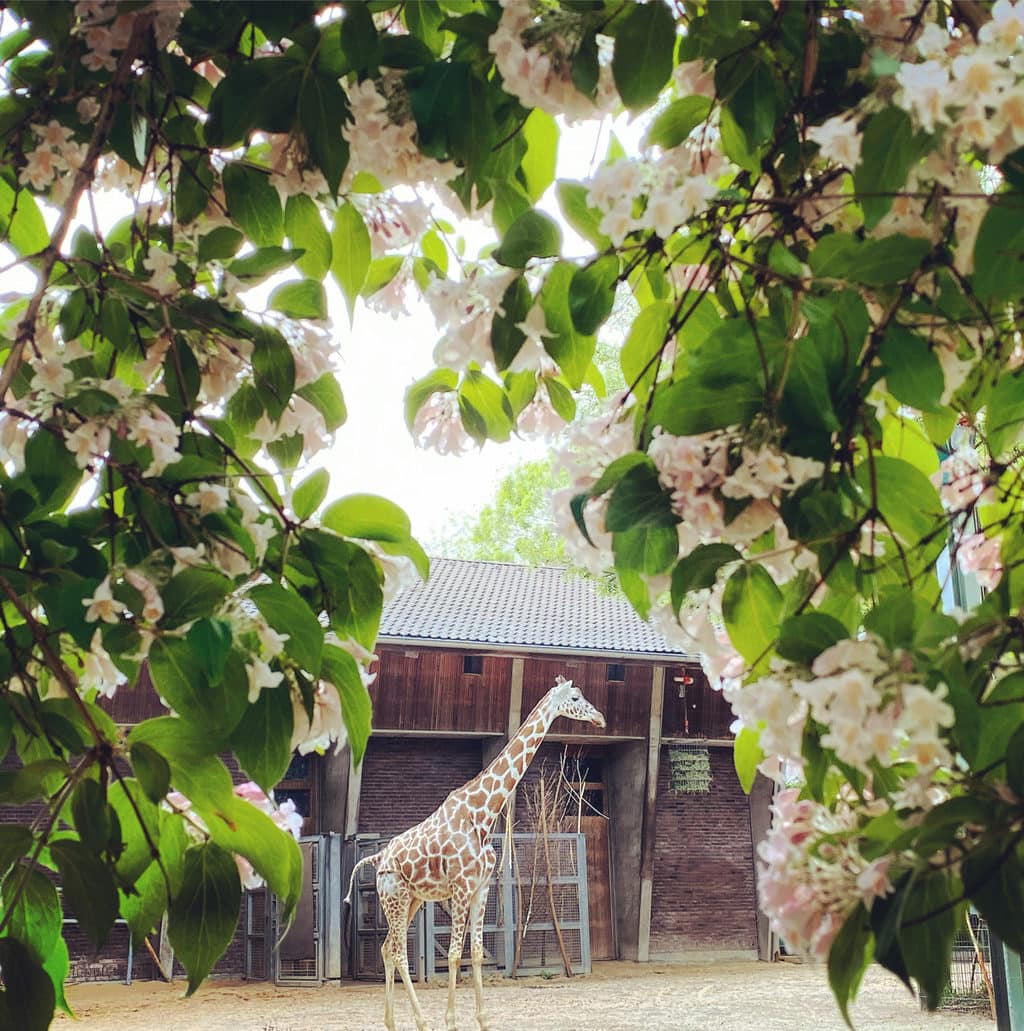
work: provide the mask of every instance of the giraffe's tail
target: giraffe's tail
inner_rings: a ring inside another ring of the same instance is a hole
[[[371,864],[376,865],[380,860],[383,854],[383,850],[365,857],[355,864],[351,874],[348,892],[343,901],[343,906],[350,906],[352,897],[353,889],[357,873],[361,867],[367,864]]]

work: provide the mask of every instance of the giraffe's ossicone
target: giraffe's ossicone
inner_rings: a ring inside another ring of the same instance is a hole
[[[377,892],[390,929],[382,947],[385,975],[385,1024],[389,1031],[395,1031],[393,1004],[395,967],[406,986],[419,1031],[427,1028],[410,976],[406,951],[407,928],[423,902],[450,900],[451,932],[449,951],[449,986],[446,1019],[446,1031],[455,1031],[455,992],[467,921],[471,931],[471,955],[476,1003],[476,1017],[480,1031],[487,1031],[482,992],[483,929],[485,906],[496,857],[489,838],[499,816],[529,766],[555,719],[561,716],[605,727],[605,718],[570,681],[557,676],[555,686],[543,697],[496,759],[474,779],[452,792],[437,810],[420,823],[392,839],[381,851],[360,861],[353,870],[346,903],[350,900],[357,870],[365,864],[376,865]]]

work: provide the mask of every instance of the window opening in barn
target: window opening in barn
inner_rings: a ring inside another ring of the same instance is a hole
[[[312,833],[315,824],[314,813],[314,769],[311,755],[295,754],[292,759],[284,775],[275,789],[274,795],[279,804],[289,799],[293,802],[297,811],[304,819],[303,833]]]
[[[681,744],[669,747],[669,785],[671,793],[709,793],[712,779],[708,746],[697,744]]]
[[[607,664],[607,680],[610,682],[624,682],[625,678],[625,666],[622,664]]]
[[[474,655],[465,655],[463,662],[463,671],[467,674],[482,674],[482,656]]]

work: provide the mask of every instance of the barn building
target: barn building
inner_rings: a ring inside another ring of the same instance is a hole
[[[434,559],[430,581],[411,586],[386,607],[378,639],[372,734],[362,766],[353,771],[349,751],[295,758],[276,793],[279,800],[291,797],[305,817],[307,880],[314,903],[303,908],[296,926],[274,954],[273,902],[262,892],[249,893],[234,941],[212,973],[218,976],[310,981],[353,976],[357,957],[340,913],[355,847],[393,836],[428,816],[452,790],[475,776],[501,749],[559,675],[572,679],[606,716],[605,728],[558,719],[516,794],[514,830],[531,831],[530,788],[567,761],[580,779],[577,830],[585,837],[589,959],[661,960],[770,958],[767,924],[756,912],[755,849],[767,826],[769,797],[760,780],[749,799],[740,787],[732,762],[731,711],[719,693],[710,690],[695,657],[678,652],[637,616],[625,600],[592,581],[554,568],[530,568],[503,563]],[[72,957],[72,979],[152,979],[158,971],[147,952],[137,949],[130,963],[127,929],[120,924],[99,956],[89,951],[71,923],[65,929]],[[109,708],[118,723],[131,724],[164,712],[154,690],[142,688],[118,693]],[[236,781],[247,778],[231,761]]]
[[[755,845],[767,824],[767,793],[759,789],[748,799],[733,769],[730,707],[706,682],[696,658],[673,649],[621,598],[589,580],[554,568],[531,568],[504,563],[434,559],[430,581],[409,588],[387,606],[378,639],[373,732],[361,769],[350,773],[345,757],[324,760],[320,828],[345,835],[397,834],[430,814],[452,790],[476,775],[499,751],[560,674],[575,682],[606,717],[606,728],[557,719],[517,794],[516,828],[531,829],[523,797],[531,781],[567,754],[584,777],[588,808],[580,823],[586,839],[591,958],[596,959],[664,960],[754,957],[767,954],[767,928],[759,925],[755,895]]]

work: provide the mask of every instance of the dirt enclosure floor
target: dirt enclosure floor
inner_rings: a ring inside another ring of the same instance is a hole
[[[596,963],[593,975],[572,978],[491,979],[484,989],[493,1031],[621,1031],[839,1031],[845,1027],[828,990],[824,967],[733,962],[713,965],[640,965],[625,963]],[[129,987],[113,983],[74,984],[67,992],[77,1020],[59,1015],[53,1026],[58,1031],[329,1031],[376,1031],[383,1027],[383,985],[346,983],[315,988],[287,988],[261,983],[208,982],[190,999],[183,999],[183,985],[139,981]],[[945,1012],[926,1014],[897,980],[876,969],[869,972],[851,1014],[857,1031],[994,1031],[995,1024],[985,1016]],[[445,989],[434,984],[417,989],[430,1028],[444,1028]],[[458,1028],[474,1031],[472,986],[464,980],[458,990]],[[412,1013],[400,983],[396,987],[396,1019],[400,1031],[415,1031]]]

